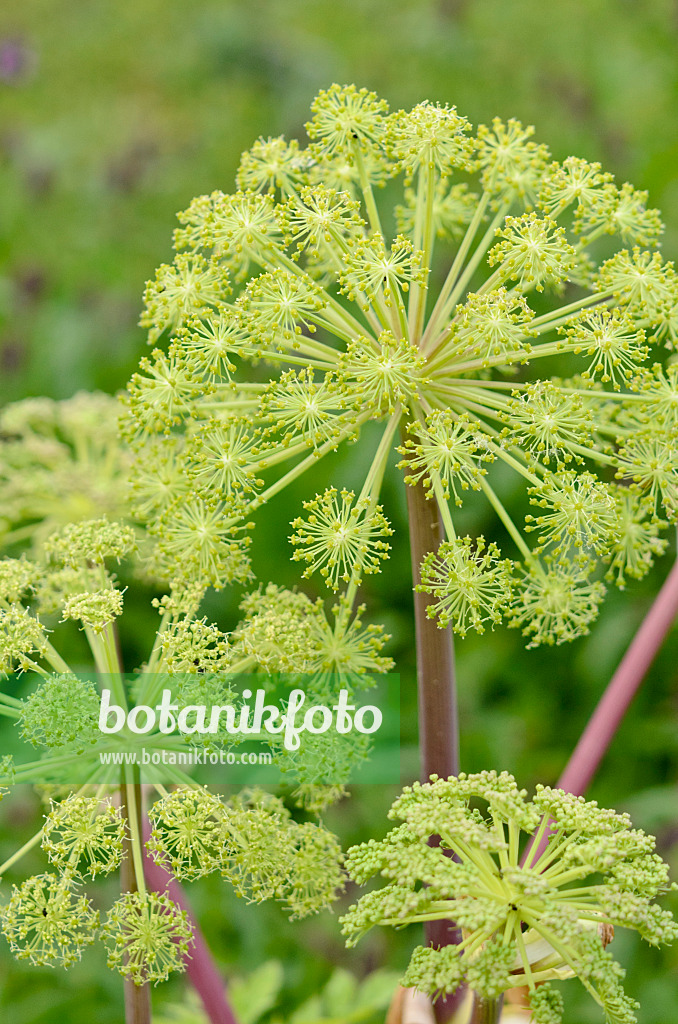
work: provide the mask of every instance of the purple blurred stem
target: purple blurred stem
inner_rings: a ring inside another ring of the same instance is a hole
[[[186,970],[203,1003],[206,1012],[211,1024],[237,1024],[237,1020],[227,1000],[225,983],[216,966],[187,900],[179,884],[168,871],[149,857],[144,850],[144,874],[148,887],[158,892],[167,892],[172,900],[187,913],[194,932],[194,943],[190,956],[186,958]],[[150,835],[150,825],[145,821],[143,830],[145,843]]]
[[[577,795],[583,795],[608,748],[631,702],[678,615],[678,557],[665,582],[627,650],[588,723],[557,784],[559,788]],[[523,862],[535,863],[546,849],[549,839],[548,830],[534,855],[530,842],[523,856]]]
[[[660,591],[626,652],[585,729],[558,782],[558,787],[577,795],[583,794],[608,749],[621,721],[678,614],[678,558]]]

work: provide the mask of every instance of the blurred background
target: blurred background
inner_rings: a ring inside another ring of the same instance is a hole
[[[231,190],[240,154],[261,134],[302,138],[314,92],[336,80],[372,87],[396,108],[426,99],[454,104],[474,123],[513,116],[536,126],[536,139],[549,145],[555,157],[581,155],[648,192],[667,223],[664,254],[678,256],[678,4],[673,0],[366,0],[338,4],[334,0],[107,0],[23,0],[0,13],[0,404],[39,394],[64,399],[80,389],[122,389],[146,347],[138,322],[144,283],[162,261],[170,261],[175,213],[204,191]],[[668,570],[670,554],[647,580],[611,595],[590,635],[565,648],[526,653],[520,637],[503,630],[458,644],[463,768],[507,768],[527,787],[556,780],[587,718]],[[341,966],[362,975],[378,966],[403,970],[415,932],[372,935],[350,954],[344,950],[335,915],[291,925],[275,907],[245,907],[216,880],[193,886],[190,896],[225,975],[242,976],[274,958],[283,965],[272,1016],[285,1020]],[[636,824],[657,835],[660,851],[678,871],[678,641],[674,630],[606,758],[589,795],[632,813]],[[0,1013],[16,1024],[119,1022],[122,1014],[122,988],[94,950],[69,975],[15,964],[0,938]],[[412,723],[415,704],[409,571],[402,488],[395,472],[386,483],[384,505],[397,530],[393,570],[373,582],[365,594],[371,619],[387,624],[404,694],[404,720]],[[627,969],[629,991],[641,1001],[640,1024],[666,1024],[678,1016],[678,949],[658,952],[620,934],[614,948]],[[365,790],[328,813],[327,820],[348,844],[382,832],[393,791]],[[279,526],[262,524],[258,576],[291,586],[297,581],[285,537],[289,511],[280,507]],[[27,791],[23,800],[5,801],[0,828],[0,862],[35,829],[38,800]],[[594,1003],[566,984],[568,1024],[588,1024],[601,1018]],[[207,613],[226,627],[233,624],[240,593],[214,595]],[[145,651],[152,622],[141,594],[129,651]],[[156,1006],[186,998],[180,979],[157,990]],[[359,455],[348,453],[342,483],[360,474]],[[405,764],[415,773],[415,735],[406,734]],[[167,1019],[189,1023],[199,1018],[177,1011]],[[45,869],[37,856],[25,865],[26,873]],[[339,1014],[314,1008],[307,1020]],[[103,883],[102,904],[114,898]]]

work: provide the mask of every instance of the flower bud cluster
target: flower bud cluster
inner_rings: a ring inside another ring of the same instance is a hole
[[[387,883],[361,897],[343,918],[343,930],[350,946],[375,924],[400,928],[410,923],[448,918],[462,928],[462,943],[440,949],[419,947],[414,952],[403,982],[433,996],[454,991],[463,981],[488,1001],[510,988],[528,986],[533,1019],[538,1024],[560,1024],[563,1000],[547,983],[576,975],[611,1020],[624,1024],[635,1022],[634,1005],[620,987],[624,972],[605,947],[614,926],[632,928],[653,945],[678,939],[678,923],[653,900],[670,888],[667,867],[654,852],[654,838],[633,827],[628,817],[560,790],[539,786],[531,802],[509,774],[491,771],[442,779],[432,775],[430,783],[407,786],[388,814],[400,822],[382,841],[371,840],[348,851],[345,867],[359,885],[378,875]],[[433,834],[441,839],[438,846],[428,844]]]

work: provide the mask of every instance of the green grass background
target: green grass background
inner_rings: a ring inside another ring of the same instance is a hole
[[[376,89],[396,108],[427,99],[456,104],[475,124],[498,115],[530,122],[559,159],[571,153],[601,162],[622,181],[647,189],[667,221],[665,255],[678,255],[678,5],[672,0],[366,0],[250,0],[23,0],[0,13],[0,403],[40,394],[65,398],[81,388],[114,391],[124,386],[146,344],[137,322],[143,285],[160,262],[169,260],[174,214],[200,192],[231,189],[240,154],[258,135],[302,136],[311,99],[319,87],[350,81]],[[464,769],[511,769],[525,786],[554,782],[608,679],[668,569],[670,555],[647,581],[611,594],[591,635],[566,648],[526,653],[517,635],[503,630],[457,644]],[[376,934],[347,954],[334,915],[291,925],[275,907],[247,907],[216,880],[192,886],[192,899],[225,976],[242,974],[274,956],[284,964],[285,982],[278,1009],[283,1017],[325,981],[336,963],[362,974],[378,966],[404,968],[415,933]],[[652,831],[678,876],[678,640],[673,632],[620,731],[590,793],[602,802],[631,810],[638,825]],[[95,950],[67,975],[15,964],[0,938],[0,1017],[16,1024],[112,1024],[122,1019],[122,988]],[[365,593],[372,619],[387,623],[405,695],[404,720],[413,722],[414,666],[404,496],[395,471],[386,482],[384,504],[397,530],[392,561]],[[617,936],[614,949],[629,971],[628,989],[642,1002],[641,1024],[668,1024],[678,1017],[678,950],[651,951],[628,936]],[[291,586],[297,578],[288,557],[285,525],[308,492],[306,486],[283,498],[259,526],[257,574]],[[392,791],[365,790],[327,816],[347,844],[382,832]],[[29,790],[2,804],[0,861],[34,830],[41,809]],[[134,627],[125,638],[131,656],[146,649],[153,618],[144,612],[149,594],[135,597]],[[597,1008],[569,983],[567,1024],[600,1020]],[[336,479],[350,486],[367,455],[361,445],[331,467]],[[234,621],[239,593],[212,596],[208,613],[227,628]],[[155,1003],[182,999],[183,980],[158,989]],[[405,737],[413,772],[415,738],[411,724]],[[99,889],[102,905],[115,898],[105,882]],[[473,523],[478,532],[494,530],[490,518]],[[25,871],[45,870],[37,855]]]

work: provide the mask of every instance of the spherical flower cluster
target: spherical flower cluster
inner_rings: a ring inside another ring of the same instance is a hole
[[[218,870],[231,882],[238,896],[257,902],[273,898],[281,901],[294,919],[322,910],[336,899],[343,885],[340,847],[335,837],[325,829],[312,823],[296,824],[281,800],[262,791],[245,792],[227,802],[201,788],[173,791],[151,808],[152,834],[147,846],[153,857],[166,866],[180,879],[192,880]]]
[[[3,784],[38,781],[48,785],[52,800],[42,829],[0,866],[0,877],[39,844],[53,869],[16,885],[0,908],[0,928],[16,956],[49,966],[71,966],[99,936],[108,948],[108,964],[138,985],[162,981],[174,970],[183,970],[192,944],[192,930],[184,912],[167,897],[150,891],[144,880],[142,837],[136,813],[143,795],[126,766],[111,773],[104,760],[117,751],[128,756],[129,732],[113,736],[100,730],[101,694],[93,678],[77,676],[59,652],[61,633],[73,618],[81,624],[102,688],[108,688],[118,713],[155,705],[167,687],[177,709],[243,704],[249,691],[236,689],[233,681],[251,672],[264,692],[278,672],[302,673],[309,693],[332,705],[342,688],[355,692],[392,665],[380,652],[387,638],[380,627],[362,624],[361,613],[341,597],[328,616],[322,601],[271,585],[244,595],[241,620],[229,635],[198,614],[207,581],[179,579],[153,603],[162,615],[149,658],[130,682],[125,676],[112,623],[123,610],[124,596],[108,566],[135,551],[135,534],[126,524],[104,518],[68,523],[37,546],[35,563],[25,558],[0,558],[0,671],[30,671],[28,695],[16,697],[13,685],[0,688],[0,716],[18,727],[22,739],[41,749],[27,758],[0,757],[0,798],[7,792]],[[180,787],[168,793],[155,774],[153,784],[162,798],[151,808],[150,854],[185,881],[218,870],[246,900],[278,899],[293,918],[326,909],[336,898],[344,880],[338,840],[318,822],[297,823],[281,800],[258,791],[226,801],[197,785],[183,765],[189,761],[183,743],[225,752],[243,737],[230,734],[227,721],[217,733],[168,735],[156,723],[144,740],[154,754],[174,753],[167,778]],[[297,793],[297,804],[316,814],[342,796],[351,768],[368,755],[368,742],[352,744],[337,734],[319,759],[317,749],[297,750],[293,759],[270,737],[271,756]],[[112,906],[100,930],[98,913],[80,890],[87,880],[120,867],[124,847],[135,885]],[[40,615],[54,617],[54,630],[44,627]],[[81,782],[76,792],[64,780]]]
[[[0,927],[17,959],[25,959],[36,965],[67,967],[80,960],[83,948],[93,943],[99,920],[98,912],[93,910],[89,900],[74,893],[72,879],[67,875],[59,878],[51,873],[30,877],[20,887],[14,886],[9,902],[0,909]]]
[[[119,808],[108,802],[102,803],[95,797],[72,795],[60,802],[53,802],[43,828],[42,847],[51,863],[67,871],[80,874],[86,873],[94,877],[100,873],[107,874],[119,866],[122,856],[126,827]]]
[[[44,397],[27,399],[7,405],[0,413],[0,487],[3,497],[0,513],[0,542],[5,549],[28,542],[35,553],[50,533],[68,523],[105,514],[112,519],[129,517],[127,493],[131,454],[118,440],[119,403],[116,398],[102,393],[79,393],[67,400],[55,401]]]
[[[47,677],[39,686],[26,697],[20,710],[19,722],[22,736],[35,746],[41,746],[51,749],[68,746],[78,753],[99,738],[98,721],[100,698],[93,683],[70,674],[55,674]]]
[[[433,595],[429,607],[461,634],[505,619],[535,643],[559,643],[587,632],[604,591],[602,578],[620,585],[647,572],[664,545],[659,533],[678,515],[678,394],[676,374],[647,359],[678,340],[678,275],[656,250],[663,226],[644,193],[616,183],[599,165],[572,156],[559,164],[517,120],[473,127],[454,107],[425,102],[396,113],[367,89],[332,85],[313,101],[308,144],[261,138],[242,159],[235,193],[199,196],[179,218],[176,259],[149,284],[143,322],[156,349],[130,382],[125,430],[136,451],[135,485],[139,513],[157,537],[163,572],[170,578],[198,577],[216,586],[247,576],[248,527],[255,511],[336,449],[357,439],[370,420],[381,430],[361,488],[332,487],[304,502],[306,514],[293,519],[292,556],[351,603],[365,574],[381,569],[390,530],[380,504],[381,486],[393,448],[397,445],[406,482],[438,505],[446,537],[416,582]],[[500,532],[481,556],[477,539],[457,537],[455,506],[488,500],[500,520]],[[508,472],[517,475],[534,506],[523,524],[504,505]],[[377,202],[377,189],[401,175],[404,189],[393,220]]]
[[[297,518],[291,524],[295,530],[290,540],[295,547],[294,558],[309,563],[303,575],[308,576],[317,568],[333,590],[338,590],[340,582],[360,581],[360,572],[373,573],[379,571],[380,561],[387,557],[389,545],[379,538],[387,536],[392,532],[379,506],[371,508],[366,501],[353,504],[355,497],[353,492],[342,490],[339,501],[335,488],[329,488],[323,495],[304,503],[305,510],[310,513],[307,519]]]
[[[432,776],[430,782],[405,788],[388,815],[401,822],[382,841],[372,840],[348,851],[345,866],[359,885],[378,874],[387,884],[362,896],[343,918],[343,931],[351,945],[376,924],[400,928],[415,922],[450,919],[462,928],[462,942],[439,949],[419,946],[414,952],[403,983],[433,995],[452,992],[464,981],[480,996],[491,1001],[509,988],[527,986],[535,1024],[560,1024],[563,1002],[548,982],[577,976],[611,1021],[633,1024],[635,1003],[625,995],[620,983],[624,973],[606,948],[615,926],[633,928],[652,945],[678,939],[678,923],[653,900],[669,888],[667,866],[654,852],[654,838],[633,827],[628,817],[559,790],[539,786],[531,802],[508,773],[485,772],[442,779]],[[440,846],[430,846],[430,835],[440,836]]]
[[[119,971],[123,976],[131,978],[136,985],[167,980],[171,972],[185,970],[185,960],[193,944],[193,931],[186,912],[182,910],[164,893],[146,892],[130,892],[122,894],[110,910],[102,929],[102,936],[108,950],[108,966]]]

